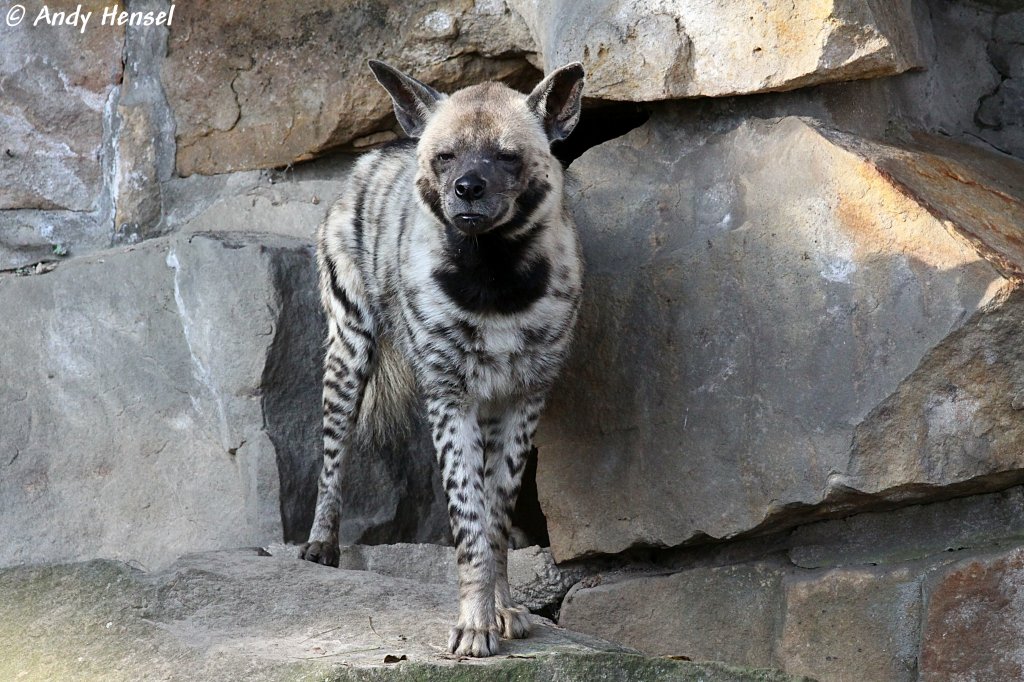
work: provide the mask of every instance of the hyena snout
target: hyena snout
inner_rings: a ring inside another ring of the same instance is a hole
[[[474,163],[467,163],[449,176],[448,193],[447,212],[454,226],[464,233],[471,235],[480,234],[490,229],[507,210],[507,202],[501,189],[508,182],[493,168],[493,164],[485,160]]]
[[[454,183],[454,191],[457,197],[466,201],[475,201],[483,198],[487,186],[487,182],[481,175],[474,171],[470,171],[456,179]]]

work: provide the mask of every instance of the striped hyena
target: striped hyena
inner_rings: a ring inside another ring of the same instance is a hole
[[[568,136],[579,119],[584,72],[578,63],[551,72],[528,96],[494,82],[469,87],[447,96],[385,64],[371,60],[371,70],[393,99],[395,114],[410,138],[365,154],[356,165],[348,189],[330,211],[318,234],[318,261],[322,297],[329,323],[323,394],[324,457],[314,523],[300,558],[324,564],[338,565],[339,494],[346,457],[355,444],[400,427],[410,411],[409,396],[422,396],[446,495],[459,570],[459,618],[447,641],[450,652],[486,657],[497,652],[499,636],[518,639],[529,634],[527,611],[511,599],[506,568],[511,516],[545,396],[567,354],[581,296],[582,267],[576,228],[563,200],[563,171],[549,145]]]

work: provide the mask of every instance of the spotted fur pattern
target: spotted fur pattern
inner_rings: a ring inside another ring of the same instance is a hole
[[[512,512],[545,398],[568,352],[581,295],[582,268],[575,226],[563,203],[563,170],[550,151],[550,143],[567,135],[578,118],[583,72],[576,64],[549,75],[529,97],[495,83],[473,86],[447,97],[385,65],[373,63],[375,74],[394,99],[399,120],[412,137],[364,155],[354,169],[348,190],[332,208],[317,237],[322,300],[329,323],[323,394],[324,460],[313,528],[301,554],[303,559],[337,566],[341,482],[349,452],[402,426],[410,412],[408,397],[418,392],[423,400],[446,496],[459,570],[459,615],[448,641],[449,651],[459,655],[488,656],[497,652],[499,637],[518,638],[529,634],[527,611],[511,599],[506,568]],[[469,205],[456,195],[453,177],[479,171],[494,192]],[[467,205],[484,217],[464,217]]]

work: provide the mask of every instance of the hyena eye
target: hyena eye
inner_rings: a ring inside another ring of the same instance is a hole
[[[447,152],[443,152],[436,154],[436,160],[443,162],[450,161],[455,159],[455,154]]]
[[[497,159],[502,162],[511,164],[515,164],[520,163],[521,159],[520,155],[514,152],[508,151],[502,151],[497,154]]]

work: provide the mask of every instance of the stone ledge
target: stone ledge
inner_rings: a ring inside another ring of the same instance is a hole
[[[0,570],[0,593],[5,595],[5,620],[0,626],[5,655],[0,661],[0,679],[208,680],[233,679],[258,680],[562,680],[566,679],[671,680],[718,682],[782,682],[793,679],[778,672],[646,657],[613,644],[565,630],[537,617],[534,632],[529,639],[503,642],[500,656],[481,661],[453,658],[442,651],[449,623],[455,612],[455,589],[358,571],[332,569],[295,560],[258,556],[255,549],[188,555],[165,571],[145,574],[116,561],[94,561],[78,564],[31,566]]]

